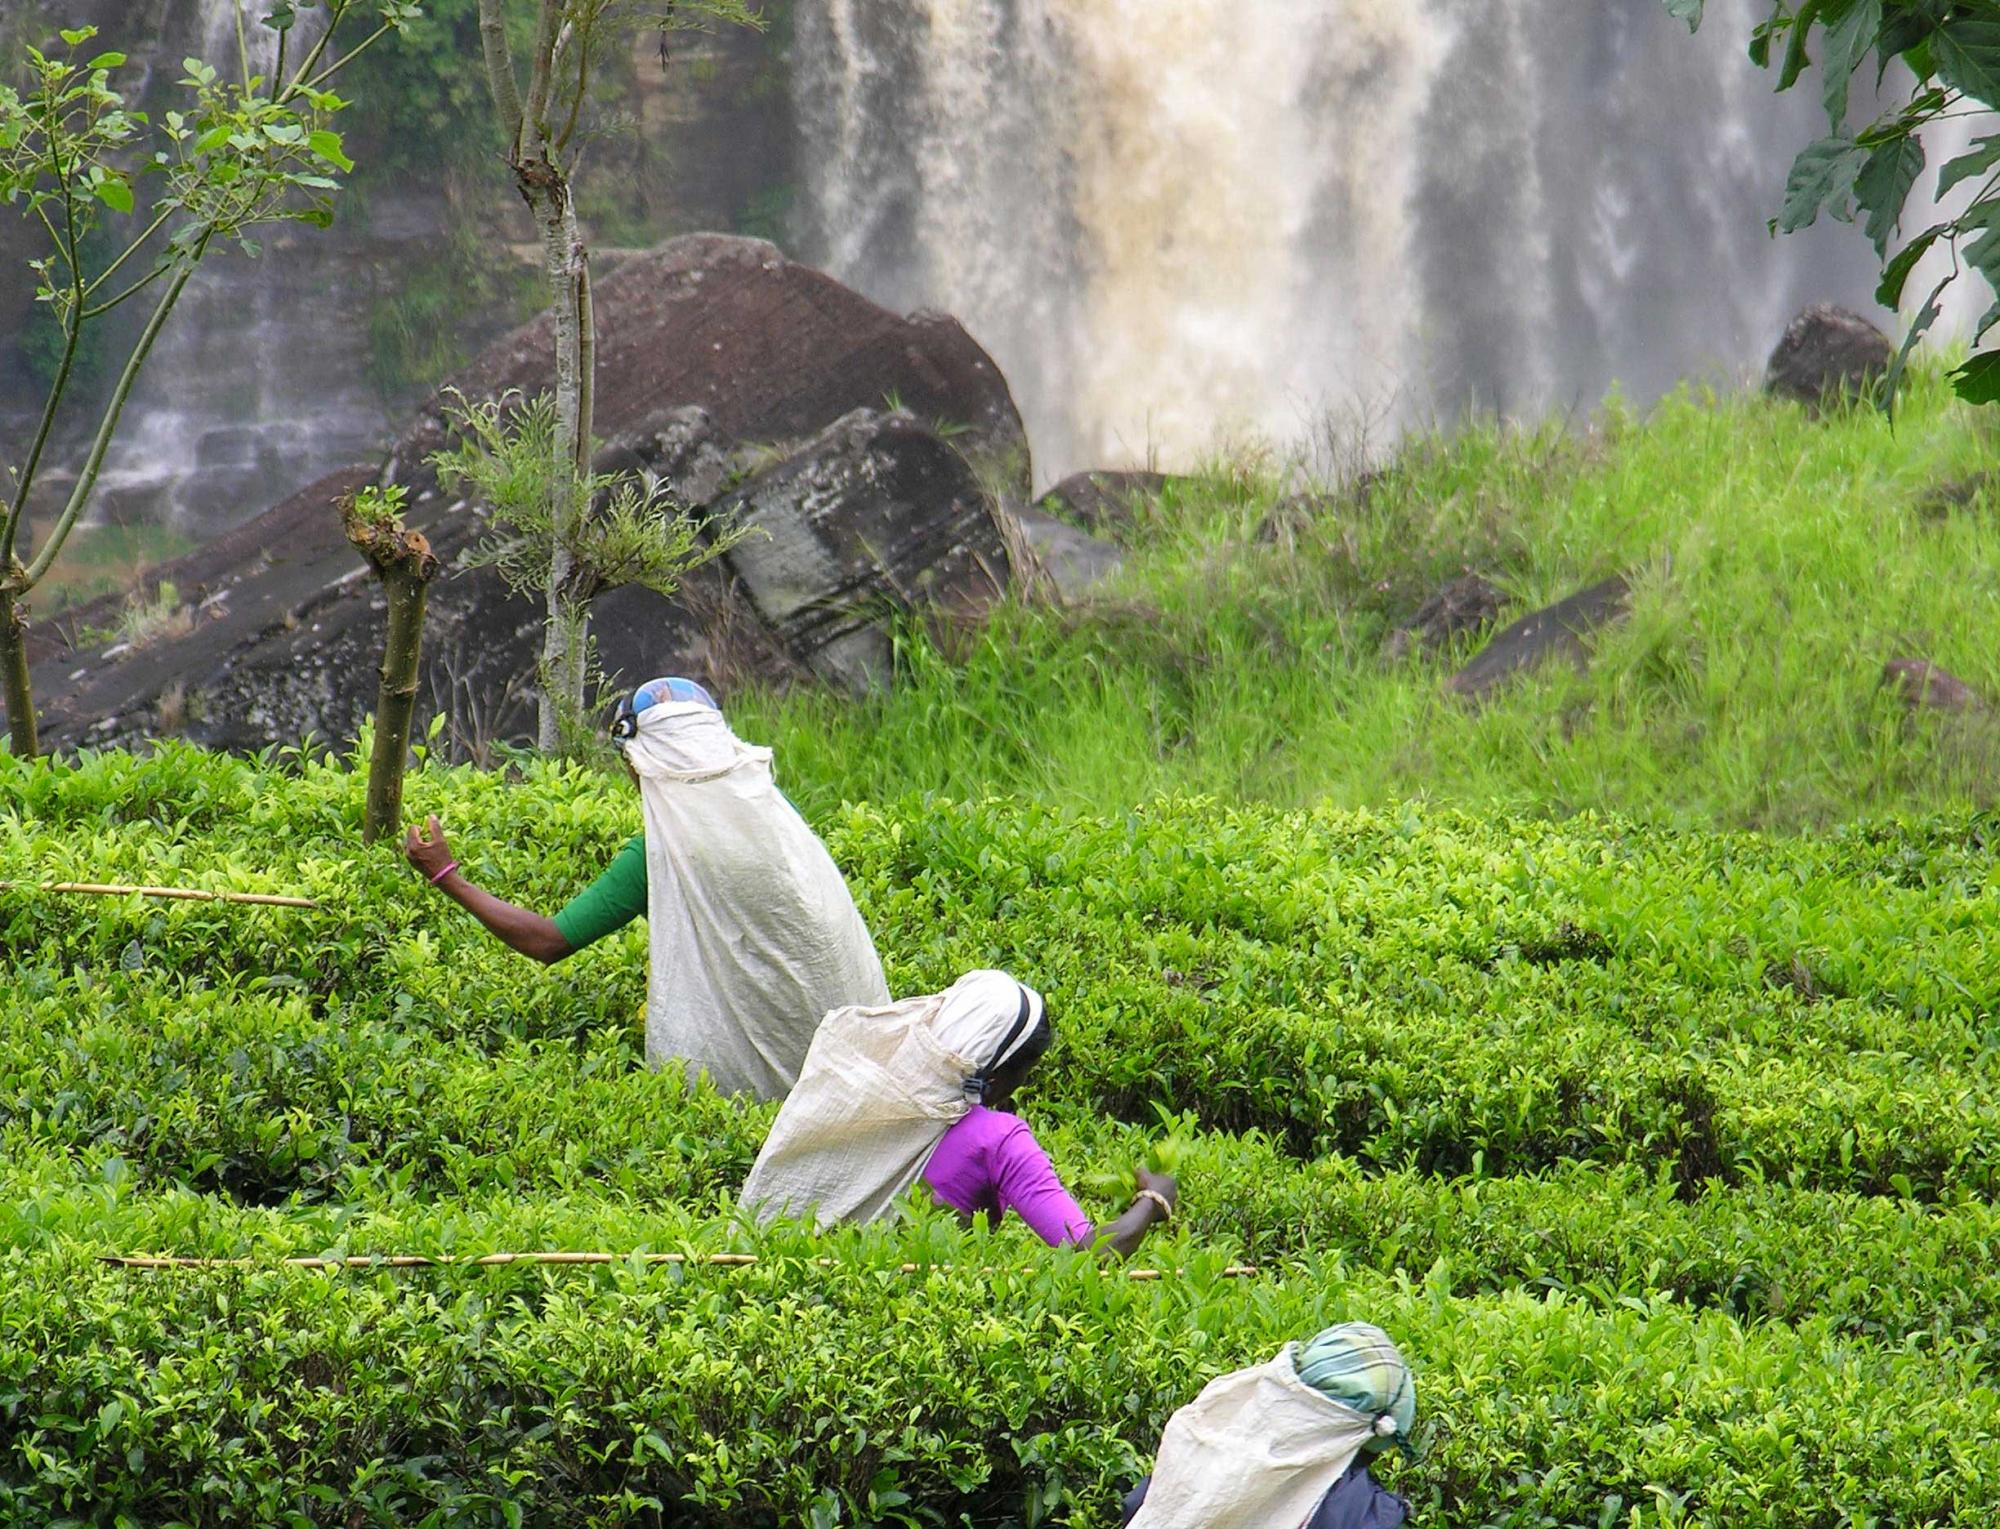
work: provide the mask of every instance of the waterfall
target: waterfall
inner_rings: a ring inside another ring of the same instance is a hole
[[[367,335],[353,313],[353,284],[341,271],[354,252],[337,250],[321,231],[282,223],[256,232],[262,254],[253,261],[233,247],[212,252],[189,285],[148,363],[107,462],[93,510],[95,518],[160,521],[203,538],[229,528],[335,467],[372,457],[392,430],[387,409],[366,382]],[[269,6],[261,0],[185,0],[154,24],[164,57],[200,56],[231,77],[238,72],[238,12],[253,71],[268,75],[276,63],[277,35],[257,23]],[[295,61],[323,22],[323,10],[301,11],[287,54]]]
[[[798,0],[794,62],[806,253],[887,305],[950,310],[994,353],[1023,407],[1042,482],[1082,467],[1189,463],[1231,437],[1292,443],[1322,422],[1392,431],[1482,407],[1516,415],[1593,405],[1613,385],[1642,400],[1691,375],[1733,378],[1759,365],[1796,307],[1825,299],[1872,311],[1873,252],[1847,225],[1770,239],[1790,152],[1826,130],[1813,88],[1778,97],[1742,50],[1762,0],[1712,0],[1698,37],[1643,0]]]

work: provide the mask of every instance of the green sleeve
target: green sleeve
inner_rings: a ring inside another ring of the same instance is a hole
[[[604,872],[554,916],[554,924],[573,953],[620,929],[647,911],[648,893],[644,833],[632,836]]]

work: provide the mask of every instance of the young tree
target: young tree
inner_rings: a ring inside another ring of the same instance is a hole
[[[1897,309],[1915,265],[1935,247],[1949,254],[1949,266],[1919,308],[1883,385],[1883,398],[1890,401],[1912,348],[1941,315],[1941,294],[1969,266],[2000,294],[2000,132],[1987,133],[1940,167],[1934,188],[1940,200],[1964,183],[1975,186],[1965,210],[1915,233],[1889,256],[1908,199],[1928,166],[1924,130],[1952,119],[1973,119],[2000,106],[2000,6],[1986,0],[1772,0],[1772,14],[1754,29],[1748,51],[1758,67],[1778,66],[1777,90],[1789,90],[1806,70],[1817,45],[1829,133],[1797,154],[1774,231],[1792,232],[1812,224],[1822,212],[1845,222],[1859,217],[1884,266],[1877,300]],[[2000,321],[2000,299],[1979,320],[1973,338],[1975,353],[1953,375],[1958,394],[1975,403],[2000,402],[2000,351],[1976,349]],[[1899,60],[1914,78],[1905,96],[1859,130],[1849,126],[1851,81],[1857,71],[1872,64],[1878,85]],[[1695,30],[1703,20],[1704,0],[1665,0],[1668,10]]]
[[[461,559],[467,566],[495,568],[515,594],[549,594],[554,569],[561,567],[569,595],[584,609],[603,591],[635,583],[671,597],[690,573],[719,556],[741,538],[740,527],[697,518],[663,485],[630,473],[577,473],[557,445],[560,420],[551,394],[526,399],[512,393],[492,402],[468,403],[456,394],[450,417],[458,445],[431,458],[445,487],[482,505],[492,532]],[[592,735],[583,718],[580,694],[556,697],[557,747],[571,755],[587,754],[602,735]],[[589,633],[578,635],[579,672],[587,678],[592,667]]]
[[[263,24],[279,34],[271,77],[256,74],[241,16],[232,73],[195,58],[184,63],[183,104],[155,124],[112,85],[128,56],[118,51],[85,51],[97,33],[90,26],[65,30],[52,50],[24,49],[25,88],[0,87],[0,198],[33,218],[47,238],[47,252],[32,262],[39,302],[47,304],[62,337],[59,357],[33,437],[7,465],[5,519],[0,528],[0,681],[14,753],[36,754],[39,740],[26,651],[26,602],[88,506],[127,399],[196,268],[217,247],[232,242],[255,254],[254,229],[281,221],[327,225],[340,177],[353,168],[330,121],[347,105],[330,87],[348,63],[420,12],[412,0],[324,0],[325,15],[314,39],[292,47],[301,9],[320,9],[314,0],[267,0]],[[25,517],[87,333],[134,299],[151,302],[150,312],[124,358],[74,484],[37,548],[27,546]],[[109,247],[94,265],[89,250]]]
[[[402,789],[417,692],[421,639],[429,586],[442,567],[425,536],[404,526],[400,513],[407,493],[400,485],[385,489],[368,488],[347,499],[339,506],[344,531],[382,586],[387,604],[386,637],[375,716],[363,828],[364,844],[400,828]]]
[[[591,514],[591,496],[576,489],[591,471],[595,332],[588,250],[571,190],[581,151],[579,129],[601,54],[641,24],[659,28],[663,66],[673,31],[717,21],[756,24],[741,0],[668,0],[652,5],[623,0],[532,0],[534,28],[525,56],[526,91],[507,24],[508,0],[479,0],[480,31],[490,94],[515,184],[536,222],[553,317],[555,426],[548,483],[552,545],[538,719],[538,746],[551,751],[559,747],[562,712],[582,707],[588,675],[589,579],[578,556],[582,518]]]

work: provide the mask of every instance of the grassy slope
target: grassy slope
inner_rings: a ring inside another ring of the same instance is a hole
[[[811,808],[930,789],[965,798],[998,789],[1103,812],[1165,790],[1274,802],[1368,805],[1421,797],[1516,813],[1609,809],[1649,820],[1776,829],[1814,828],[1862,815],[1991,799],[1990,740],[1931,723],[1906,741],[1878,681],[1885,658],[1921,654],[2000,698],[2000,513],[1989,503],[1931,522],[1915,510],[1927,490],[1992,463],[1991,425],[1952,400],[1934,373],[1918,379],[1893,426],[1870,411],[1819,423],[1756,397],[1673,396],[1640,421],[1613,408],[1582,433],[1483,431],[1413,444],[1370,497],[1258,540],[1277,485],[1252,471],[1217,470],[1172,494],[1134,535],[1135,554],[1113,597],[1088,614],[1013,612],[951,662],[919,637],[905,643],[903,682],[893,698],[861,708],[815,696],[739,700],[745,730],[776,742],[788,787]],[[1543,676],[1475,715],[1441,697],[1436,664],[1383,665],[1382,637],[1438,583],[1468,566],[1488,573],[1514,598],[1513,616],[1617,571],[1638,573],[1635,617],[1602,641],[1592,673]]]

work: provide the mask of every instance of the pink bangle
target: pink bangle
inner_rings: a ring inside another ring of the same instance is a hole
[[[444,878],[459,868],[459,862],[453,860],[437,873],[428,878],[432,885],[436,885]]]

